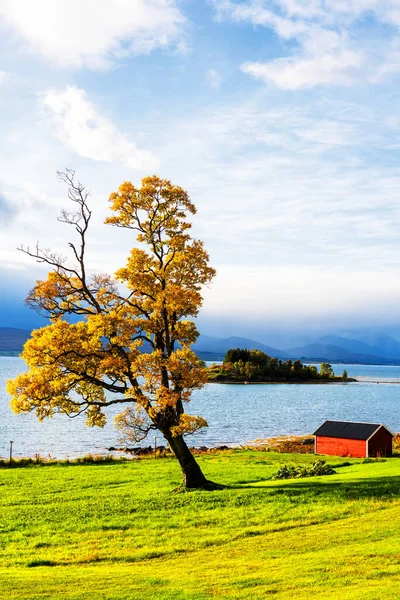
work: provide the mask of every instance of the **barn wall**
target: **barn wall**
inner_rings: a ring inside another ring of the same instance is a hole
[[[390,433],[385,429],[381,427],[368,442],[368,456],[374,457],[379,456],[392,456],[392,437]]]
[[[358,440],[342,438],[337,438],[321,436],[316,436],[316,453],[340,456],[366,457],[366,440]]]

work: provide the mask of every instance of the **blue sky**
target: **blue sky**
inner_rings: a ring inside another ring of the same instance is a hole
[[[66,201],[64,188],[57,182],[56,171],[68,167],[76,168],[80,179],[92,190],[92,204],[95,214],[90,240],[89,267],[94,270],[116,271],[134,241],[128,231],[124,234],[102,224],[107,212],[107,197],[126,179],[138,184],[142,176],[156,172],[187,189],[198,209],[192,232],[204,241],[219,275],[207,291],[199,323],[202,333],[221,336],[246,334],[271,343],[332,331],[374,327],[396,335],[400,332],[400,87],[400,0],[206,0],[0,0],[0,155],[0,217],[1,271],[0,326],[37,326],[37,316],[23,306],[23,299],[36,279],[45,277],[45,270],[14,249],[19,243],[40,244],[67,253],[70,231],[55,220]]]

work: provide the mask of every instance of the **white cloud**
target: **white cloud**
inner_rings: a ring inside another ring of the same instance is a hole
[[[221,76],[217,70],[213,69],[209,69],[208,71],[207,69],[206,77],[208,82],[210,86],[211,87],[215,89],[219,88],[222,82],[222,80]]]
[[[101,115],[87,97],[85,91],[74,86],[68,86],[64,91],[53,90],[44,93],[41,102],[48,111],[55,125],[58,138],[70,147],[79,155],[96,161],[117,162],[134,169],[154,169],[158,164],[156,158],[149,152],[137,149],[135,143],[126,135],[120,132],[111,120]]]
[[[246,22],[271,29],[283,40],[293,40],[296,45],[291,55],[263,62],[259,61],[246,62],[242,66],[243,71],[258,79],[274,84],[282,89],[292,90],[322,85],[349,85],[364,81],[375,83],[400,71],[399,51],[396,47],[400,25],[400,0],[356,0],[352,2],[344,2],[337,0],[276,0],[272,2],[265,0],[247,0],[239,2],[230,0],[213,0],[218,19],[226,17],[239,22]],[[371,39],[371,31],[364,26],[367,18],[374,20],[378,31],[376,38]],[[393,28],[388,30],[387,25]]]
[[[255,25],[261,25],[266,27],[270,27],[276,30],[279,36],[285,39],[290,39],[302,34],[307,30],[307,26],[300,22],[296,22],[288,18],[283,17],[269,8],[267,9],[261,2],[246,2],[238,3],[227,0],[214,0],[213,3],[216,10],[217,18],[222,20],[226,15],[236,21],[248,21]]]
[[[361,52],[344,51],[339,53],[303,58],[283,58],[268,62],[249,62],[242,65],[242,71],[265,82],[272,82],[282,89],[292,90],[311,87],[318,85],[330,85],[334,84],[347,85],[353,84],[363,63],[363,56]]]
[[[109,67],[119,58],[133,54],[145,54],[156,48],[165,48],[181,44],[182,28],[186,19],[178,9],[174,0],[6,0],[0,0],[0,17],[4,29],[10,30],[18,41],[23,43],[32,52],[60,66],[79,68],[84,67],[102,69]]]
[[[341,27],[347,27],[359,19],[369,15],[379,21],[400,27],[400,5],[399,0],[274,0],[211,0],[220,19],[227,15],[238,21],[248,21],[254,24],[268,25],[274,22],[278,23],[282,20],[287,21],[294,26],[293,31],[303,32],[306,27],[318,24],[328,28]]]

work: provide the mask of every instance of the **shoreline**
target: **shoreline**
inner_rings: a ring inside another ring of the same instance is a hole
[[[94,464],[112,462],[136,460],[143,458],[159,459],[173,457],[171,450],[165,445],[153,446],[149,445],[134,447],[109,447],[97,452],[90,452],[82,455],[62,457],[48,455],[18,456],[13,455],[12,462],[15,466],[33,465],[78,464]],[[261,438],[241,443],[229,443],[212,446],[208,445],[190,446],[190,450],[194,456],[217,453],[227,451],[249,450],[258,451],[283,451],[277,449],[279,445],[287,443],[314,448],[314,436],[310,435],[298,435],[276,436],[269,438]],[[8,456],[0,456],[0,468],[8,468],[10,465]],[[298,453],[305,453],[301,449]]]
[[[13,462],[15,467],[43,465],[103,464],[109,462],[130,461],[145,458],[153,459],[172,458],[173,454],[167,446],[157,446],[155,450],[153,445],[128,448],[114,447],[104,448],[103,452],[94,452],[72,457],[38,456],[13,456]],[[267,452],[303,454],[315,454],[315,437],[311,434],[297,434],[279,435],[263,438],[258,438],[241,443],[229,443],[212,446],[201,445],[197,446],[190,446],[190,450],[194,456],[216,454],[220,452],[245,450]],[[0,468],[9,468],[9,457],[0,457]],[[399,451],[398,441],[394,442],[395,452]],[[395,439],[400,435],[396,432]]]
[[[356,383],[360,383],[360,381],[354,378],[349,378],[345,380],[337,379],[339,380],[299,380],[277,381],[248,381],[226,380],[208,380],[207,383],[214,384],[226,384],[230,385],[234,384],[243,385],[283,385],[287,384],[294,385],[310,385],[339,384]],[[398,383],[396,382],[390,382],[393,383]]]

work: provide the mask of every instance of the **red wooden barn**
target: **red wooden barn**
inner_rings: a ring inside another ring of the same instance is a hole
[[[383,424],[371,423],[361,423],[327,420],[314,432],[315,440],[315,452],[318,454],[324,454],[341,456],[362,457],[392,456],[392,442],[394,434],[387,429]]]

